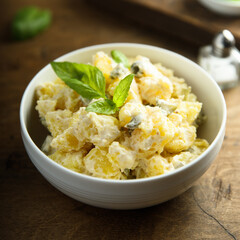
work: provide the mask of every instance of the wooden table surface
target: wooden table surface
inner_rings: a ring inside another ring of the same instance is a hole
[[[79,0],[38,0],[34,1],[26,0],[1,0],[0,28],[1,43],[0,49],[1,57],[0,71],[1,91],[0,101],[1,111],[0,122],[1,126],[0,143],[1,141],[0,168],[0,239],[129,239],[133,240],[144,239],[210,239],[223,240],[240,239],[240,122],[240,86],[224,93],[227,104],[228,114],[225,139],[220,153],[210,168],[187,192],[172,200],[156,206],[139,210],[124,211],[108,210],[92,207],[76,201],[64,195],[49,184],[41,175],[32,164],[25,151],[20,134],[19,119],[19,104],[24,90],[31,79],[41,68],[54,59],[72,50],[91,45],[110,42],[133,42],[149,44],[165,48],[179,53],[195,61],[198,49],[196,45],[187,43],[163,32],[160,34],[140,26],[129,20],[116,16],[112,13],[101,11],[93,5]],[[21,42],[15,42],[10,39],[9,26],[15,12],[22,6],[33,5],[51,9],[53,16],[53,20],[49,29],[35,38]]]
[[[152,28],[160,33],[163,31],[167,32],[175,37],[183,39],[189,42],[192,42],[197,45],[209,44],[217,33],[221,32],[223,29],[227,29],[234,34],[237,46],[240,47],[240,18],[237,16],[224,17],[221,15],[213,12],[203,6],[199,1],[193,0],[126,0],[116,1],[113,9],[111,4],[112,0],[106,0],[102,1],[96,0],[87,0],[92,2],[105,10],[106,9],[120,16],[125,16],[125,17],[143,25]]]

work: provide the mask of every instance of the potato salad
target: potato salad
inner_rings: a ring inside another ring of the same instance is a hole
[[[160,63],[152,63],[146,56],[127,57],[118,50],[114,50],[108,54],[101,51],[96,53],[89,64],[64,62],[53,62],[52,67],[58,77],[53,81],[43,83],[36,88],[37,103],[36,107],[42,124],[50,131],[42,146],[42,151],[51,159],[61,165],[76,172],[100,178],[121,180],[145,178],[164,174],[170,172],[187,164],[204,152],[208,147],[208,142],[197,137],[197,128],[206,118],[201,110],[202,106],[183,78],[175,76],[173,70],[166,68]]]

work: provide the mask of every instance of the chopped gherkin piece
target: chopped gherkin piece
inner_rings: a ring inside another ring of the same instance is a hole
[[[135,74],[136,77],[142,77],[144,73],[142,63],[139,61],[134,62],[131,66],[131,71],[134,75]]]
[[[119,78],[120,78],[125,75],[128,74],[128,70],[125,68],[123,64],[120,63],[111,71],[110,76],[112,79]]]
[[[156,105],[162,109],[166,114],[167,115],[171,114],[173,112],[177,109],[177,103],[170,102],[162,99],[157,99],[156,101]]]
[[[182,95],[184,95],[184,99],[185,101],[188,100],[188,97],[191,92],[191,87],[185,87],[187,88],[183,88],[182,91]]]
[[[128,176],[130,173],[130,169],[126,168],[125,167],[124,171],[123,171],[126,176]]]
[[[140,114],[138,115],[133,117],[131,121],[127,124],[126,123],[125,127],[132,130],[138,127],[141,123],[142,119],[142,115]]]
[[[202,112],[200,112],[196,120],[195,119],[195,123],[196,127],[197,127],[205,123],[207,119],[206,115]]]

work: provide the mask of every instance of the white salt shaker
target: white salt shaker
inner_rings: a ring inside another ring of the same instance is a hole
[[[209,72],[218,84],[221,89],[225,89],[233,87],[237,85],[239,81],[240,77],[240,55],[239,51],[235,47],[235,41],[234,37],[231,32],[227,30],[223,30],[221,33],[217,34],[213,40],[212,45],[205,46],[200,48],[199,52],[198,61],[199,65],[204,68],[208,72]]]

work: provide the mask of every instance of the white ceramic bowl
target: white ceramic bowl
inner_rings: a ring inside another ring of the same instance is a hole
[[[92,46],[77,50],[67,54],[57,59],[57,61],[69,61],[86,63],[91,61],[92,55],[98,51],[102,50],[108,53],[113,49],[117,49],[129,56],[135,56],[139,54],[149,57],[152,62],[160,62],[170,68],[175,70],[175,74],[186,79],[187,83],[192,86],[193,92],[197,94],[198,98],[203,104],[204,111],[208,118],[207,122],[199,129],[199,136],[207,139],[210,143],[210,147],[199,157],[189,164],[170,173],[163,175],[149,178],[133,180],[107,180],[84,175],[74,172],[59,165],[47,157],[39,148],[47,134],[46,131],[39,121],[35,106],[34,92],[37,85],[43,82],[55,80],[56,76],[49,65],[43,68],[31,81],[25,91],[21,102],[20,113],[21,131],[24,144],[27,152],[34,165],[49,182],[58,189],[67,195],[84,203],[105,208],[120,209],[133,209],[146,207],[158,204],[168,200],[184,192],[206,171],[215,158],[221,147],[224,136],[226,119],[226,107],[224,98],[220,89],[213,79],[201,68],[196,64],[184,57],[170,51],[156,47],[141,44],[123,43],[115,43]]]
[[[240,14],[240,1],[221,0],[220,0],[199,0],[200,3],[210,10],[216,13],[229,16],[239,16]]]

